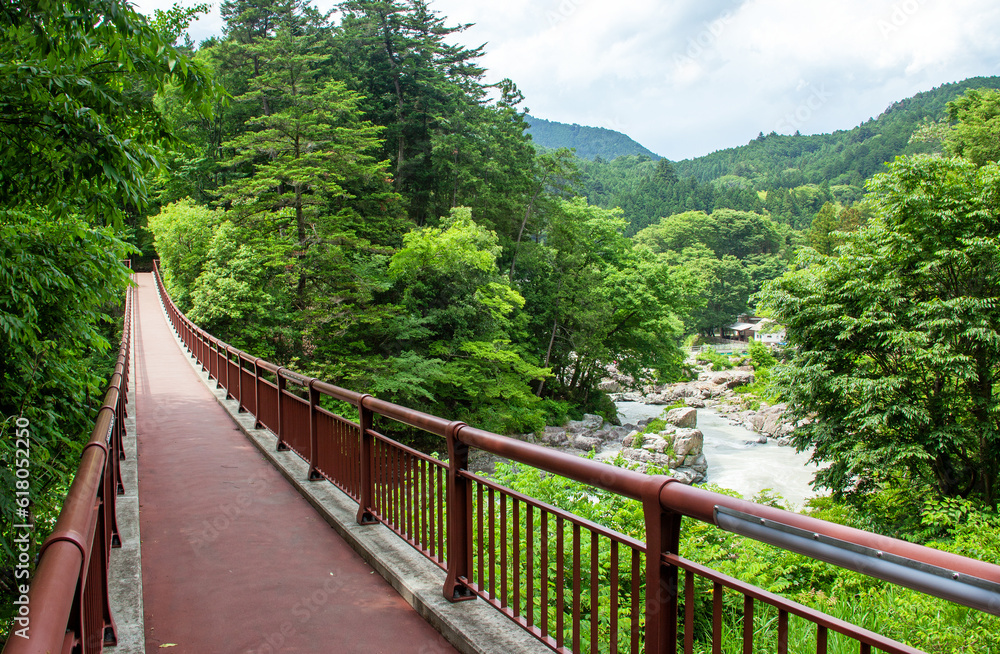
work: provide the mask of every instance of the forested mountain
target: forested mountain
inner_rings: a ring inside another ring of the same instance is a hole
[[[986,88],[1000,89],[1000,77],[976,77],[959,82],[943,85],[892,104],[880,115],[852,129],[837,131],[832,134],[796,135],[761,134],[747,145],[718,151],[708,155],[675,163],[679,177],[691,176],[702,182],[733,175],[748,180],[756,188],[779,187],[790,188],[804,184],[820,184],[860,186],[862,182],[883,169],[883,165],[900,155],[928,152],[934,145],[925,143],[910,143],[910,137],[922,122],[944,119],[946,105],[971,89]]]
[[[581,174],[578,191],[603,208],[621,207],[628,222],[631,235],[667,216],[693,210],[710,213],[718,209],[765,213],[774,221],[802,231],[810,228],[816,215],[829,202],[848,208],[862,198],[865,181],[898,156],[941,150],[941,142],[933,138],[910,141],[918,127],[946,119],[946,105],[971,89],[1000,87],[1000,77],[980,77],[946,85],[893,104],[882,115],[850,130],[818,135],[762,135],[747,145],[723,150],[702,157],[678,162],[656,161],[646,155],[626,155],[613,160],[577,161]]]
[[[568,148],[575,150],[575,155],[583,159],[593,160],[598,158],[608,160],[622,156],[641,155],[656,160],[662,158],[624,134],[607,128],[583,126],[550,121],[527,115],[525,116],[533,143],[543,148],[550,149]]]

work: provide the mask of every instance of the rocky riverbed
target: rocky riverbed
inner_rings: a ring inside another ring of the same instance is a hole
[[[732,422],[758,434],[759,443],[772,439],[782,445],[790,445],[790,437],[795,427],[785,416],[786,405],[780,404],[772,406],[762,403],[754,408],[749,407],[745,398],[733,392],[738,387],[752,383],[754,379],[753,369],[749,367],[720,371],[703,370],[695,381],[664,385],[646,385],[639,391],[624,391],[623,382],[628,383],[632,381],[616,376],[613,370],[600,386],[616,401],[635,402],[652,405],[668,405],[683,401],[688,407],[697,408],[711,407]]]
[[[640,470],[659,469],[688,484],[711,481],[752,495],[763,488],[780,487],[785,498],[798,503],[811,493],[807,483],[815,469],[805,464],[806,457],[789,449],[786,457],[777,457],[772,450],[747,470],[726,459],[718,473],[710,473],[711,459],[707,457],[705,435],[698,427],[698,409],[712,409],[713,430],[720,431],[718,421],[725,420],[748,439],[727,434],[724,442],[713,445],[718,457],[754,459],[745,448],[770,442],[787,445],[794,426],[784,418],[785,405],[748,407],[744,397],[732,391],[738,387],[753,382],[753,371],[750,367],[723,371],[704,370],[694,381],[665,385],[647,385],[636,391],[624,391],[632,382],[619,376],[612,370],[601,386],[622,406],[648,407],[647,411],[629,412],[621,416],[623,424],[611,424],[598,415],[589,415],[560,427],[547,427],[542,433],[522,435],[521,439],[581,455],[593,452],[596,460],[609,460],[620,454]],[[474,452],[470,465],[476,471],[491,472],[498,458]],[[655,408],[681,402],[686,406],[672,409],[660,418]],[[744,485],[741,480],[755,474],[762,477]],[[662,420],[651,430],[645,429],[653,419]],[[776,459],[790,459],[775,467]]]
[[[613,459],[621,452],[625,459],[636,464],[639,471],[646,471],[650,466],[667,470],[678,479],[689,484],[704,481],[708,465],[703,453],[704,437],[696,427],[697,413],[693,408],[672,409],[668,414],[663,425],[653,433],[641,434],[641,430],[652,421],[652,417],[639,420],[637,424],[613,425],[597,415],[585,415],[582,421],[570,421],[562,427],[548,427],[540,434],[526,434],[518,437],[523,440],[556,448],[584,456],[593,451],[597,460]],[[475,471],[491,472],[498,458],[475,452],[470,459],[470,467]]]

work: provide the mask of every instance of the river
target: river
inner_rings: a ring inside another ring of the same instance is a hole
[[[809,484],[817,469],[816,465],[808,462],[809,454],[772,442],[761,444],[756,442],[758,435],[740,425],[734,425],[712,409],[698,409],[697,428],[704,434],[704,453],[708,463],[707,482],[737,491],[748,500],[765,488],[778,492],[795,509],[802,508],[806,499],[817,495]],[[634,402],[617,402],[620,422],[635,424],[641,419],[660,416],[665,407]]]

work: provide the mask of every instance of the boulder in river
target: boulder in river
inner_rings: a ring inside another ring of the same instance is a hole
[[[668,411],[665,417],[666,422],[682,428],[694,428],[697,424],[697,411],[693,408],[688,407],[686,408],[675,408]]]

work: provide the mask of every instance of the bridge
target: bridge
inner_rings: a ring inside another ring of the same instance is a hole
[[[667,477],[640,474],[491,433],[308,378],[229,346],[195,326],[174,306],[155,273],[139,274],[126,300],[125,325],[117,366],[61,515],[41,551],[28,596],[29,639],[11,633],[3,652],[357,652],[694,652],[696,624],[708,631],[712,653],[765,651],[753,615],[773,615],[775,636],[766,651],[789,652],[790,625],[809,630],[808,652],[840,651],[910,653],[915,649],[688,560],[678,551],[681,520],[694,520],[995,615],[1000,615],[1000,567],[684,485]],[[468,470],[469,449],[477,449],[640,501],[646,528],[644,543],[507,488]],[[390,420],[443,438],[448,460],[439,460],[395,442],[377,429]],[[722,616],[727,600],[741,608],[735,635]]]

